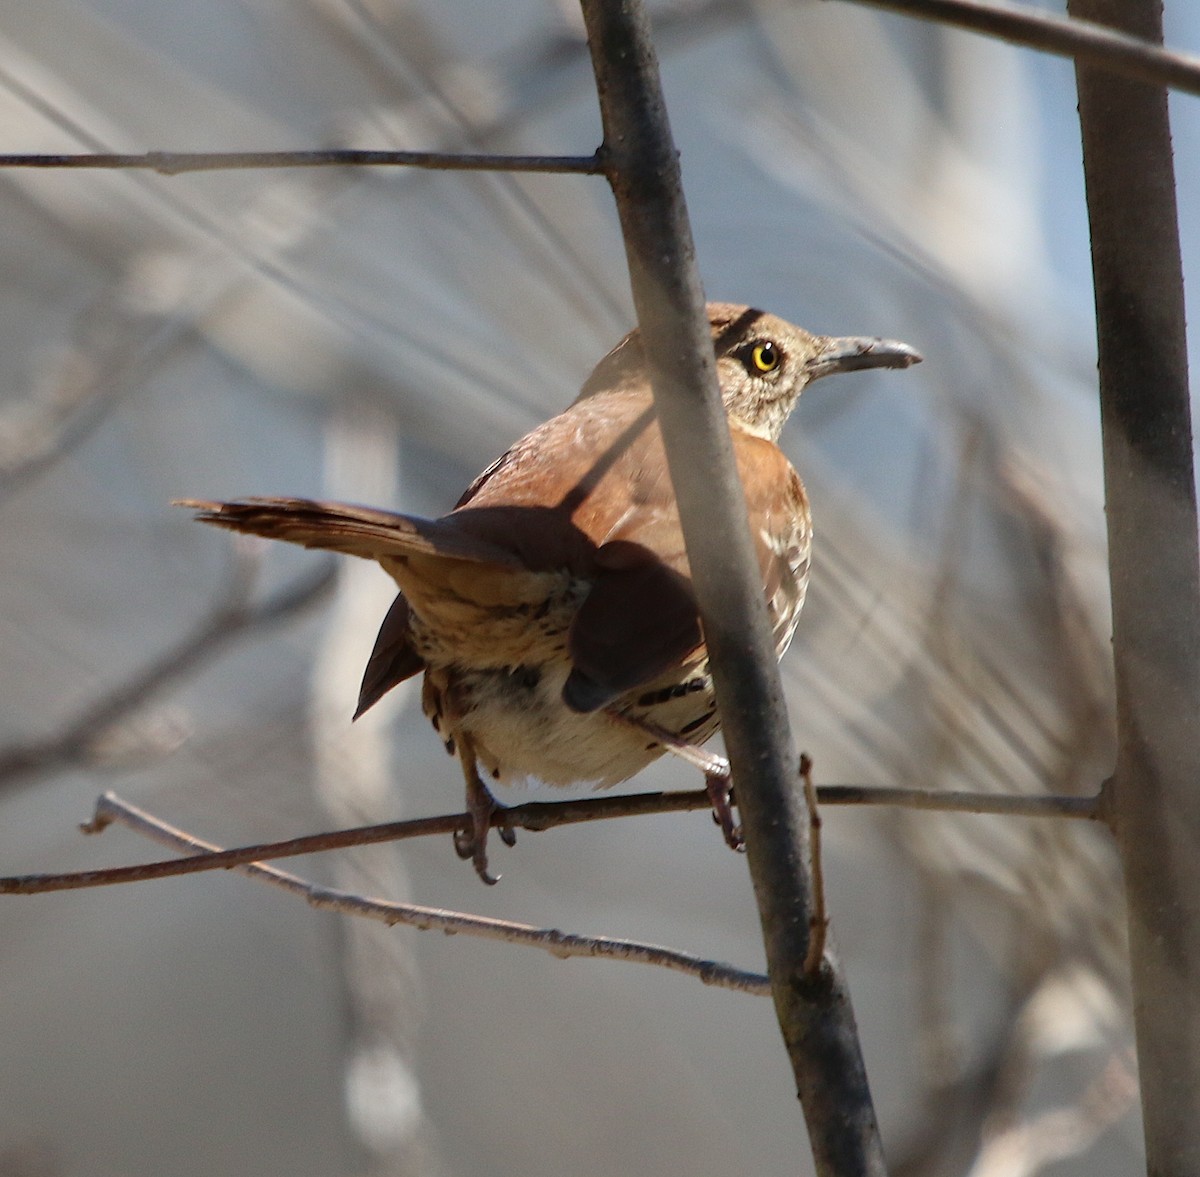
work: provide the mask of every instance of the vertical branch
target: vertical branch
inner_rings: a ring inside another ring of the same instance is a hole
[[[1095,283],[1117,699],[1118,754],[1108,802],[1125,869],[1136,1024],[1149,1173],[1194,1174],[1200,1167],[1200,1123],[1194,1103],[1200,1080],[1200,574],[1184,323],[1183,289],[1166,91],[1079,66],[1077,74]],[[1070,13],[1161,42],[1161,0],[1070,0]]]
[[[885,1168],[848,992],[831,952],[811,971],[804,970],[814,914],[810,883],[809,823],[759,577],[721,401],[675,146],[672,139],[647,17],[640,0],[582,0],[604,128],[603,154],[622,226],[632,286],[695,587],[713,667],[718,704],[734,776],[777,1012],[803,1106],[818,1174],[882,1174]]]

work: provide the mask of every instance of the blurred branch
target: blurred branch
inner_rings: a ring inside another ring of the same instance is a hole
[[[668,948],[630,940],[579,935],[536,926],[419,905],[396,903],[364,897],[313,884],[276,868],[257,864],[240,864],[234,870],[303,897],[314,908],[379,920],[391,926],[397,924],[538,947],[559,958],[582,957],[604,958],[654,965],[694,976],[707,984],[762,996],[770,993],[767,977]],[[118,822],[163,844],[187,851],[216,851],[218,847],[193,837],[110,795],[103,800],[104,824]]]
[[[297,856],[371,844],[450,834],[467,827],[471,816],[458,813],[357,827],[220,851],[189,858],[59,874],[40,873],[0,878],[0,894],[26,894],[120,884],[228,868],[246,863]],[[846,785],[816,786],[815,799],[822,805],[888,805],[928,810],[1011,816],[1098,819],[1100,812],[1099,797],[994,795]],[[704,810],[712,805],[707,790],[600,797],[561,802],[533,802],[498,810],[491,818],[492,826],[537,832],[568,825],[619,818]],[[99,833],[110,823],[110,806],[121,812],[128,804],[110,792],[99,797],[92,820],[82,826],[85,833]]]
[[[0,412],[0,498],[9,495],[56,464],[93,433],[123,399],[138,389],[153,366],[163,362],[187,337],[189,328],[176,320],[132,323],[127,320],[116,325],[118,336],[114,341],[114,320],[120,317],[110,290],[83,317],[81,329],[87,340],[73,343],[71,351],[51,380],[27,397],[10,401]]]
[[[1194,1171],[1200,1152],[1200,1130],[1193,1095],[1200,1086],[1200,800],[1195,783],[1200,770],[1200,556],[1187,356],[1185,301],[1167,92],[1079,66],[1077,81],[1096,302],[1099,382],[1112,612],[1118,742],[1109,806],[1124,869],[1133,996],[1148,1172],[1165,1174]],[[1152,41],[1162,38],[1162,0],[1069,0],[1070,12],[1102,20]]]
[[[1025,1117],[990,1117],[984,1126],[982,1148],[967,1177],[1032,1177],[1057,1163],[1076,1157],[1092,1147],[1102,1133],[1125,1114],[1137,1099],[1138,1083],[1130,1052],[1121,1050],[1112,1052],[1105,1066],[1074,1103]]]
[[[248,596],[252,581],[253,557],[236,548],[236,564],[224,599],[195,631],[147,667],[93,703],[59,731],[43,739],[0,747],[0,790],[11,788],[20,778],[89,762],[98,739],[112,730],[116,724],[147,704],[157,691],[186,675],[242,635],[270,627],[312,604],[331,591],[335,577],[334,564],[328,563],[315,574],[299,580],[259,603],[249,603]]]
[[[1020,45],[1075,59],[1080,63],[1148,83],[1170,87],[1183,92],[1200,96],[1200,58],[1168,50],[1158,44],[1076,16],[1060,17],[1030,8],[985,3],[980,0],[852,0],[854,2],[996,37]]]
[[[606,170],[599,151],[589,156],[532,156],[384,150],[328,149],[322,150],[205,153],[154,151],[143,153],[31,154],[0,154],[0,168],[67,168],[149,170],[165,175],[204,171],[309,167],[401,166],[438,170],[452,170],[600,174]]]

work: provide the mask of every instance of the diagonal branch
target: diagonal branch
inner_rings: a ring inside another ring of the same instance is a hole
[[[853,0],[858,3],[988,35],[1023,46],[1066,57],[1106,72],[1200,96],[1200,57],[1168,50],[1158,44],[1074,15],[1063,17],[1022,6],[988,3],[983,0]]]
[[[673,949],[632,940],[566,933],[559,930],[413,904],[402,904],[360,896],[311,883],[278,868],[252,863],[232,868],[247,876],[279,887],[305,899],[314,908],[379,920],[391,926],[400,925],[496,940],[540,948],[561,959],[576,957],[602,958],[654,965],[690,975],[706,984],[765,997],[770,992],[767,977]],[[120,823],[163,844],[188,852],[215,851],[219,848],[164,823],[136,807],[109,796],[105,806],[106,821]]]
[[[640,0],[581,0],[597,86],[606,154],[654,396],[709,657],[744,829],[747,857],[762,928],[777,1018],[794,1073],[818,1177],[884,1174],[886,1167],[848,989],[835,953],[827,951],[816,970],[807,967],[810,935],[816,916],[811,890],[810,815],[797,779],[798,758],[794,747],[767,610],[720,392],[692,235],[647,12]]]
[[[335,576],[334,564],[329,564],[257,604],[246,599],[251,577],[250,557],[239,554],[226,596],[195,631],[131,678],[91,704],[56,733],[42,739],[0,748],[0,792],[32,775],[59,770],[88,761],[97,739],[151,700],[160,689],[186,675],[245,633],[275,625],[321,599],[331,590]]]

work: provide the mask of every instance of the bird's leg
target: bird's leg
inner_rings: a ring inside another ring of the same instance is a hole
[[[736,851],[744,849],[741,828],[734,822],[732,810],[732,779],[728,759],[718,754],[704,749],[646,720],[609,710],[607,714],[619,723],[633,727],[653,738],[662,748],[703,772],[707,790],[712,804],[714,822],[719,825],[727,845]]]
[[[714,822],[720,826],[727,845],[735,851],[745,850],[741,826],[734,822],[732,810],[732,780],[727,760],[722,770],[718,772],[706,772],[705,777],[706,788],[712,805]]]
[[[469,826],[454,832],[454,847],[460,858],[471,860],[477,874],[484,883],[494,886],[500,876],[489,873],[486,845],[493,815],[504,808],[497,803],[479,775],[473,744],[465,733],[459,732],[456,736],[457,750],[466,783],[466,806],[470,821]],[[500,839],[510,846],[515,845],[515,832],[507,825],[500,828]]]

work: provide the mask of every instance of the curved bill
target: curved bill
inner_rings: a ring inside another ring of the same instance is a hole
[[[869,368],[905,368],[922,361],[922,356],[913,347],[898,341],[867,337],[847,337],[843,338],[827,338],[820,340],[818,349],[808,364],[810,381],[830,374]]]

